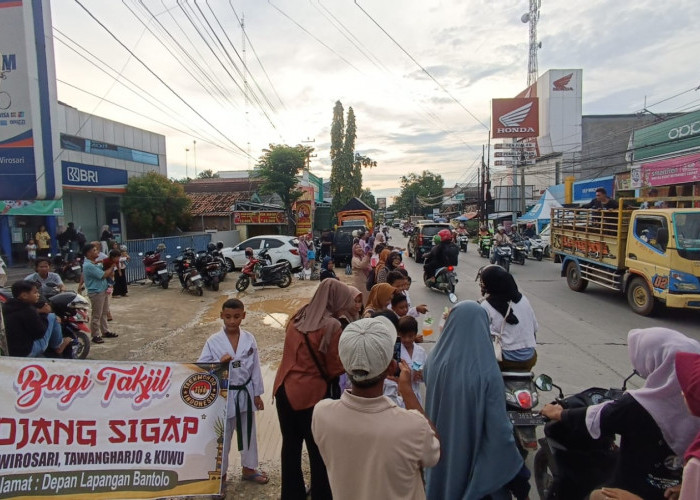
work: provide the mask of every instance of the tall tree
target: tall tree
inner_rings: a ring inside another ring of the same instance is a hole
[[[264,149],[263,154],[259,159],[255,175],[263,179],[260,189],[261,194],[277,193],[282,200],[287,217],[289,234],[294,234],[294,221],[292,215],[292,205],[302,196],[303,191],[297,188],[300,179],[296,178],[304,168],[307,156],[313,152],[313,148],[300,145],[294,146],[270,144],[269,149]]]
[[[363,192],[362,185],[362,168],[372,168],[377,166],[377,162],[366,156],[355,152],[352,164],[352,172],[351,177],[353,190],[354,196],[359,196]]]
[[[347,114],[346,126],[342,152],[342,159],[343,169],[347,172],[348,176],[345,181],[345,189],[347,192],[347,197],[346,202],[353,197],[359,197],[362,191],[361,173],[359,179],[356,177],[353,165],[355,150],[355,144],[357,133],[354,110],[349,106]]]
[[[444,181],[439,174],[434,174],[428,171],[423,171],[420,176],[414,173],[409,174],[401,177],[401,190],[399,195],[395,200],[394,206],[400,216],[404,217],[408,215],[425,215],[441,205]]]
[[[359,197],[360,199],[374,210],[378,210],[378,205],[376,201],[375,197],[369,188],[365,188],[361,193]]]
[[[127,185],[126,192],[123,198],[123,210],[126,217],[130,232],[133,236],[140,237],[160,236],[172,234],[177,227],[186,228],[189,223],[191,200],[186,196],[182,184],[168,179],[156,172],[150,172],[143,176],[130,179]]]
[[[344,188],[347,182],[350,172],[344,170],[342,158],[345,126],[344,123],[344,110],[341,101],[336,101],[333,111],[333,119],[331,129],[331,136],[330,155],[332,168],[331,169],[330,181],[331,195],[333,199],[331,208],[333,215],[346,203],[349,197],[345,198]]]

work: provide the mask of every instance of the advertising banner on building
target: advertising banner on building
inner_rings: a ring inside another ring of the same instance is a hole
[[[385,210],[387,206],[387,199],[383,197],[381,198],[376,198],[377,208],[380,210]]]
[[[14,215],[37,216],[61,216],[64,214],[63,209],[63,204],[62,200],[0,200],[0,215]]]
[[[72,162],[66,161],[62,161],[62,166],[63,186],[70,189],[86,190],[104,192],[110,192],[121,193],[126,191],[126,186],[128,182],[128,172],[124,170]]]
[[[234,224],[270,224],[275,225],[286,224],[287,220],[284,212],[278,211],[234,211],[233,214]]]
[[[700,147],[700,111],[695,111],[641,129],[633,132],[633,146],[634,160],[638,162],[644,159],[675,153],[695,148]]]
[[[695,154],[655,162],[645,163],[641,165],[642,181],[643,185],[648,186],[660,186],[696,182],[700,179],[700,154]]]
[[[613,197],[614,189],[614,176],[593,179],[580,181],[573,183],[573,202],[576,203],[590,202],[595,197],[595,193],[598,188],[604,188],[611,199]]]
[[[312,232],[312,209],[313,201],[296,201],[296,235],[298,236],[310,233]]]
[[[4,358],[0,368],[0,400],[4,403],[0,418],[0,498],[61,496],[86,499],[135,498],[215,494],[220,491],[221,460],[226,412],[227,380],[226,364],[155,363],[57,360],[32,358]]]
[[[539,117],[538,98],[534,97],[527,98],[518,98],[496,99],[492,99],[492,138],[518,138],[537,137],[539,134]]]
[[[61,197],[60,166],[55,155],[59,151],[57,130],[52,117],[56,118],[57,100],[49,0],[0,1],[0,176],[12,182],[0,182],[0,199],[17,198],[26,200],[39,199],[56,199]]]

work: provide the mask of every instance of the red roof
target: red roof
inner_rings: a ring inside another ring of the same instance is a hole
[[[216,193],[186,193],[192,202],[190,213],[194,216],[229,216],[232,212],[232,206],[239,201],[249,200],[253,193],[246,191],[238,191],[240,192]]]

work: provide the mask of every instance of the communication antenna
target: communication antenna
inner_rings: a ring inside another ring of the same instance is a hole
[[[528,76],[527,83],[528,87],[537,81],[538,73],[537,50],[543,45],[537,41],[537,25],[539,18],[539,10],[541,6],[541,0],[529,0],[529,11],[521,16],[521,21],[524,23],[529,23],[529,48],[528,71]]]
[[[249,87],[247,78],[248,74],[248,70],[246,60],[246,44],[245,21],[245,15],[243,12],[240,23],[242,32],[242,54],[244,70],[244,82],[245,108],[245,113],[246,129],[248,137],[247,142],[247,155],[248,171],[251,167],[250,142],[249,106]]]

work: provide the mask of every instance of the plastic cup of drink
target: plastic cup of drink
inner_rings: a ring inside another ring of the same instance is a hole
[[[422,331],[422,335],[425,337],[429,336],[433,334],[433,326],[432,321],[425,320],[423,324]]]

